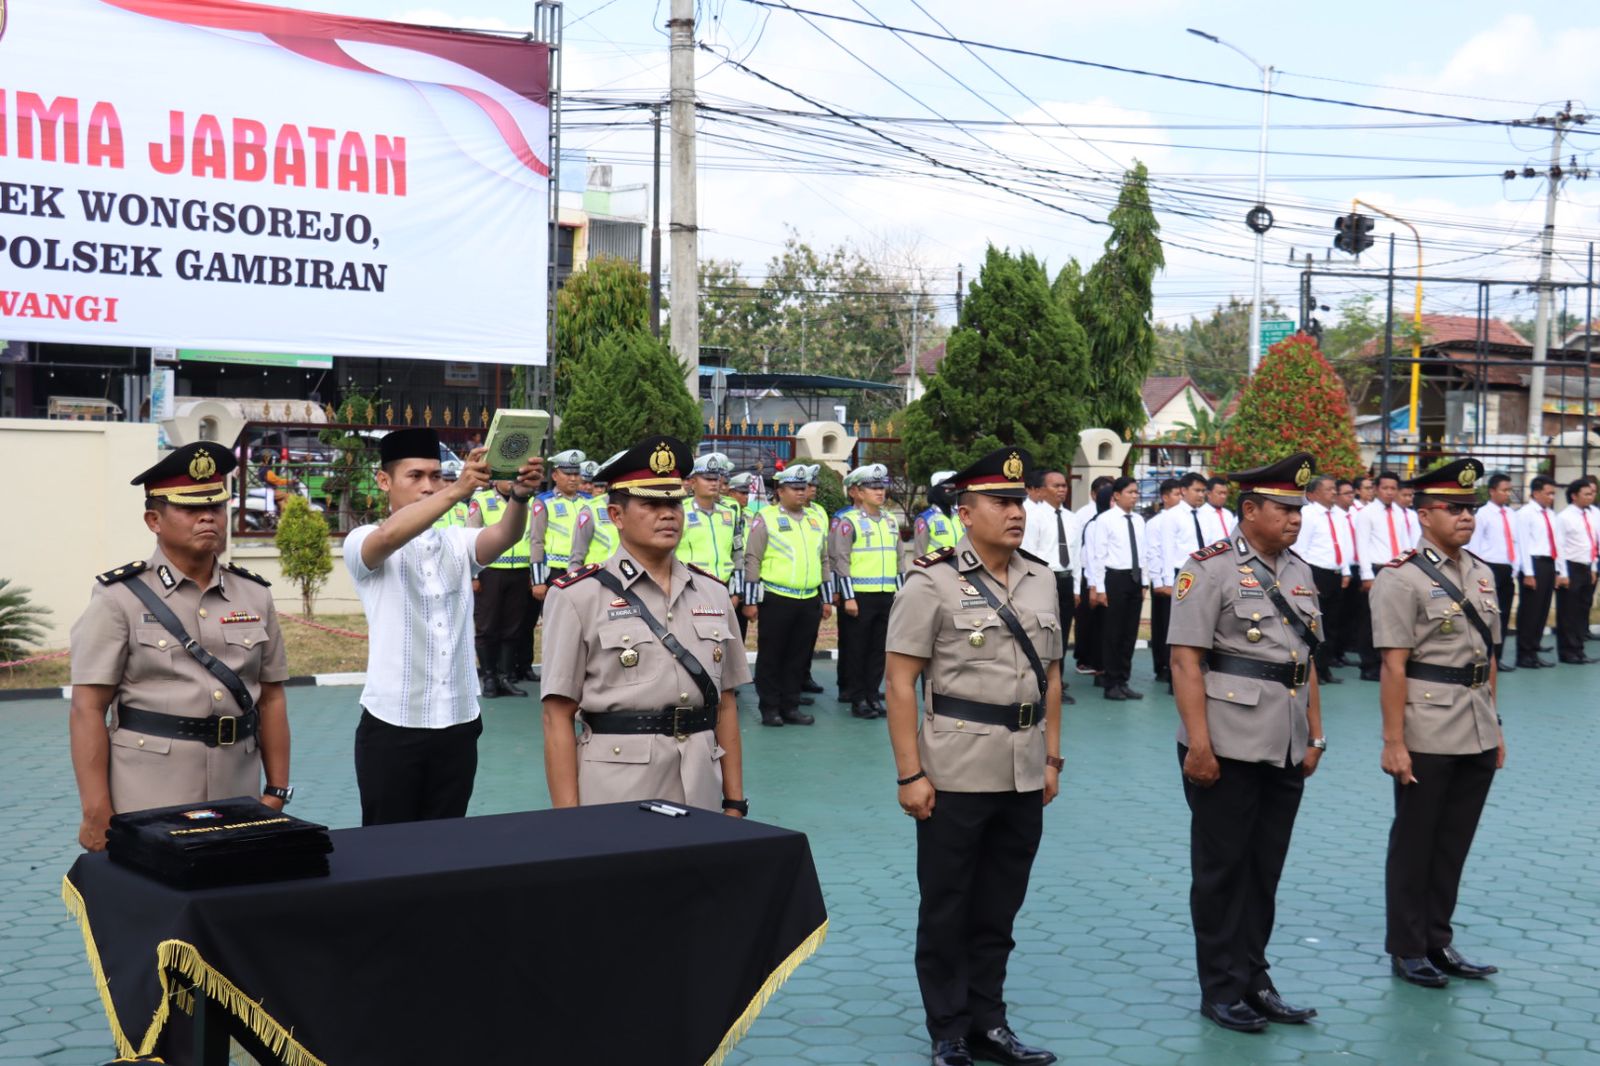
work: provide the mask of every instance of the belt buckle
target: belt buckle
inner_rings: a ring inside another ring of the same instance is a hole
[[[238,731],[238,720],[236,716],[229,715],[217,717],[217,746],[231,746],[236,743]]]
[[[1036,704],[1032,702],[1018,703],[1018,713],[1017,726],[1018,730],[1029,728],[1035,723]]]
[[[1468,686],[1474,689],[1480,688],[1487,682],[1488,678],[1489,668],[1487,663],[1476,663],[1471,666],[1471,680]]]
[[[694,710],[694,708],[685,706],[673,706],[672,711],[672,717],[673,739],[681,743],[686,741],[689,735],[683,730],[683,718]]]
[[[1303,687],[1307,684],[1309,677],[1310,660],[1302,661],[1296,660],[1293,665],[1291,687],[1298,688]]]

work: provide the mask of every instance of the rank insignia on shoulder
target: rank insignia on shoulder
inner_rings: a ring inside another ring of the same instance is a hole
[[[945,546],[925,554],[914,560],[914,565],[925,568],[955,557],[955,548],[950,546]]]
[[[1391,568],[1400,566],[1408,562],[1418,554],[1413,548],[1404,552],[1400,556],[1389,562],[1382,565]]]
[[[686,568],[695,573],[709,578],[721,584],[726,584],[715,573],[696,564],[690,563],[686,563]]]
[[[553,586],[564,589],[592,575],[601,569],[601,565],[597,563],[588,565],[574,571],[570,571],[551,582]]]
[[[1191,558],[1201,562],[1227,553],[1231,550],[1232,546],[1228,540],[1224,539],[1210,545],[1191,554]]]
[[[239,576],[258,583],[269,588],[271,584],[267,579],[256,573],[234,563],[226,563],[222,569]]]
[[[123,581],[144,571],[147,567],[147,563],[142,560],[129,563],[106,572],[96,575],[96,580],[102,585],[111,585]]]

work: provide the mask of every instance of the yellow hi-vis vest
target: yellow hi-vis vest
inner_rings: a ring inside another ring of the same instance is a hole
[[[676,550],[677,557],[686,563],[691,563],[711,572],[725,583],[730,583],[736,570],[735,552],[739,518],[737,505],[718,501],[709,514],[691,497],[683,502],[684,522],[682,538]]]
[[[544,539],[545,565],[551,569],[569,568],[573,534],[579,512],[589,501],[583,497],[568,498],[553,492],[541,497],[546,513],[546,524]]]
[[[959,518],[953,513],[947,516],[939,508],[929,507],[919,517],[925,521],[928,532],[928,542],[929,550],[945,547],[955,547],[964,535],[964,528]]]
[[[483,489],[473,493],[473,499],[478,505],[485,529],[497,523],[504,517],[509,503],[493,489]],[[492,568],[503,569],[526,568],[530,567],[531,551],[528,531],[525,527],[523,534],[515,544],[488,566]]]
[[[828,526],[821,508],[807,508],[797,515],[777,505],[768,505],[761,511],[768,537],[760,568],[760,578],[765,592],[796,599],[807,599],[817,594],[822,584],[822,557]]]
[[[468,524],[469,511],[468,504],[464,502],[459,502],[455,504],[434,522],[433,527],[437,529],[458,528],[466,528]]]
[[[853,593],[894,593],[899,585],[898,563],[899,545],[898,523],[884,511],[874,518],[859,508],[850,508],[840,513],[837,520],[854,526],[849,563],[849,591]],[[847,600],[854,595],[844,595]]]
[[[584,565],[607,562],[616,551],[620,543],[617,531],[609,516],[607,495],[601,494],[583,502],[590,512],[590,520],[593,524],[592,538],[588,545],[583,561]]]

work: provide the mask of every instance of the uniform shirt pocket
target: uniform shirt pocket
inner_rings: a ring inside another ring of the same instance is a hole
[[[1063,657],[1064,651],[1059,618],[1055,612],[1036,611],[1037,624],[1044,634],[1042,645],[1038,650],[1041,658],[1046,664]]]
[[[653,736],[647,735],[591,734],[582,749],[582,759],[586,762],[625,764],[645,764],[650,762],[653,748]]]
[[[663,669],[666,664],[658,661],[661,656],[655,636],[640,619],[628,619],[601,625],[597,637],[602,657],[611,657],[622,666],[620,678],[612,683],[629,687],[649,682],[663,680]],[[612,677],[617,678],[618,674],[613,672]]]
[[[959,640],[967,646],[959,651],[961,661],[966,662],[994,660],[998,654],[1002,624],[996,615],[986,612],[964,611],[951,615],[951,622]]]
[[[1458,610],[1454,602],[1447,597],[1431,597],[1423,602],[1423,611],[1428,623],[1427,636],[1434,639],[1449,640],[1463,633],[1468,625],[1464,613]]]
[[[722,648],[727,636],[726,623],[718,621],[702,621],[696,620],[693,624],[697,639],[696,645],[689,649],[700,662],[715,682],[720,683],[722,671]]]
[[[126,681],[136,682],[161,679],[169,679],[174,676],[174,653],[182,653],[182,643],[164,628],[157,626],[138,626],[133,629],[133,638],[139,647],[128,658]]]
[[[931,718],[931,729],[934,734],[959,736],[964,735],[986,735],[994,729],[1005,728],[938,714]]]
[[[1254,679],[1211,671],[1206,674],[1205,685],[1208,698],[1239,705],[1253,707],[1259,703],[1261,692],[1261,682]]]
[[[111,746],[156,755],[168,755],[172,742],[171,738],[147,735],[120,728],[109,734]]]
[[[1407,678],[1407,703],[1425,707],[1450,707],[1454,704],[1456,686],[1435,682],[1431,682]]]

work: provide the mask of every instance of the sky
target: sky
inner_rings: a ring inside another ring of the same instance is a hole
[[[1275,67],[1270,112],[1267,202],[1277,222],[1265,241],[1264,292],[1295,314],[1306,253],[1321,267],[1368,273],[1385,269],[1389,233],[1397,234],[1396,269],[1410,277],[1419,258],[1410,229],[1378,216],[1375,248],[1356,260],[1331,248],[1334,219],[1358,198],[1415,224],[1429,276],[1535,281],[1553,136],[1549,127],[1501,124],[1600,105],[1600,7],[1538,2],[1512,6],[1482,2],[1267,4],[1149,0],[1085,3],[1080,0],[775,0],[777,9],[741,0],[699,0],[697,93],[704,104],[723,109],[698,123],[700,257],[736,260],[755,278],[791,232],[819,247],[850,241],[895,275],[935,292],[948,316],[960,267],[970,281],[989,244],[1032,253],[1055,268],[1075,257],[1086,266],[1101,253],[1108,231],[1103,224],[1122,172],[1137,159],[1148,165],[1168,260],[1156,286],[1156,318],[1175,325],[1253,287],[1254,241],[1243,220],[1256,195],[1261,94],[911,37],[782,9],[794,7],[1058,57],[1230,85],[1260,87],[1259,63]],[[617,184],[649,182],[651,142],[644,105],[666,98],[668,77],[667,0],[573,0],[565,5],[563,148],[614,166]],[[1586,277],[1588,242],[1600,239],[1600,119],[1565,139],[1562,168],[1597,166],[1595,177],[1560,182],[1553,277],[1571,282]],[[531,26],[533,0],[276,0],[282,6],[485,30]],[[1425,312],[1473,314],[1478,286],[1440,281],[1425,286]],[[1355,294],[1383,295],[1381,279],[1316,279],[1315,301],[1334,307]],[[1531,318],[1536,297],[1520,283],[1491,290],[1491,314]],[[826,110],[858,119],[799,119],[754,109]],[[1191,26],[1221,37],[1254,59],[1185,32]],[[1582,290],[1568,294],[1572,315],[1584,315]],[[1431,113],[1401,115],[1349,104]],[[1541,172],[1507,181],[1504,170]],[[1408,280],[1396,300],[1409,309]]]

